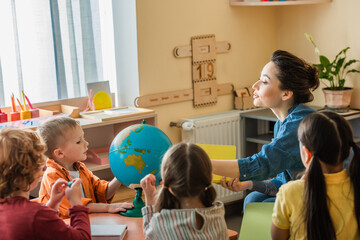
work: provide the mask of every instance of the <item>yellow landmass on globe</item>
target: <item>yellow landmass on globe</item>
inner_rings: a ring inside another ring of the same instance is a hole
[[[141,127],[137,127],[133,129],[132,129],[123,136],[118,140],[119,142],[120,143],[124,141],[126,139],[127,139],[126,142],[129,146],[133,143],[132,142],[129,137],[131,136],[129,136],[132,132],[137,133],[139,133],[143,128],[143,126],[139,126]],[[124,147],[121,148],[125,148],[127,149],[129,148],[126,144]]]
[[[137,156],[134,154],[130,155],[128,155],[128,157],[124,159],[124,160],[126,167],[130,166],[134,166],[138,171],[139,169],[139,174],[141,174],[143,169],[144,169],[145,165],[146,165],[141,156],[142,155]]]
[[[146,153],[146,150],[142,149],[136,149],[135,147],[134,151],[144,154]]]

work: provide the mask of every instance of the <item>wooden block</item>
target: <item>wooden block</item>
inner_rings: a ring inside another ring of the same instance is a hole
[[[193,64],[192,69],[193,81],[198,81],[211,80],[216,79],[216,66],[215,62],[210,62],[212,61],[208,62],[198,63]]]
[[[244,88],[243,88],[235,90],[235,100],[234,98],[235,109],[245,110],[248,109],[255,108],[255,106],[253,103],[253,91],[250,87],[246,87]]]
[[[242,98],[242,103],[243,109],[248,109],[255,108],[255,104],[254,106],[253,101],[254,100],[252,96],[247,96]]]
[[[248,93],[247,89],[243,88],[241,89],[236,89],[235,91],[235,95],[239,97],[248,96],[250,96],[249,91]]]
[[[216,103],[217,101],[217,87],[216,80],[208,80],[206,81],[199,82],[195,82],[193,83],[194,95],[194,101],[193,103],[194,107],[198,107]]]
[[[66,105],[54,105],[52,106],[46,106],[39,108],[39,111],[40,117],[49,116],[51,116],[63,113],[68,115],[70,117],[74,118],[78,118],[80,115],[80,111],[79,107],[77,107]]]
[[[216,58],[216,48],[215,35],[211,34],[209,35],[205,35],[192,37],[192,53],[193,63],[203,62],[206,61],[215,60]]]

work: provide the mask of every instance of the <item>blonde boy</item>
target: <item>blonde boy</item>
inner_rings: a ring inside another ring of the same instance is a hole
[[[88,142],[84,138],[84,132],[77,121],[68,117],[58,117],[47,120],[38,127],[38,131],[47,146],[47,150],[44,154],[49,158],[46,163],[47,167],[42,179],[41,186],[39,194],[39,198],[42,203],[46,203],[50,197],[50,191],[52,186],[59,177],[69,181],[75,178],[80,178],[82,182],[82,203],[90,208],[90,212],[109,212],[111,213],[123,211],[134,206],[129,203],[116,203],[110,204],[114,195],[116,190],[120,187],[121,183],[115,178],[110,182],[101,180],[85,167],[87,166],[81,162],[87,159]],[[68,218],[68,210],[70,206],[68,199],[64,198],[59,208],[61,218]]]

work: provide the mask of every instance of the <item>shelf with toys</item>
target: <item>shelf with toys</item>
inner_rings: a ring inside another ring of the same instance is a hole
[[[110,180],[114,177],[110,168],[108,160],[108,151],[113,139],[123,129],[134,124],[142,123],[143,119],[149,125],[157,126],[157,115],[154,110],[130,107],[114,108],[103,110],[86,112],[82,112],[87,106],[88,97],[77,98],[34,104],[33,108],[41,109],[39,118],[33,118],[0,123],[0,129],[7,127],[36,130],[36,127],[43,121],[57,114],[71,115],[74,119],[78,120],[84,132],[84,137],[89,143],[88,159],[84,162],[88,169],[101,179]],[[122,201],[132,201],[134,197],[134,191],[122,185],[113,200],[117,202]],[[12,107],[1,108],[2,112],[8,113],[12,111]],[[37,196],[36,189],[32,192],[32,196]],[[42,110],[46,111],[46,114],[41,114]]]
[[[270,1],[250,0],[229,0],[231,6],[281,6],[296,5],[300,5],[313,4],[328,3],[332,1],[330,0],[276,0]]]
[[[0,123],[0,129],[7,127],[25,129],[29,128],[35,130],[38,125],[43,121],[58,114],[65,114],[79,121],[80,125],[84,131],[85,138],[89,143],[90,152],[93,159],[85,163],[91,171],[97,171],[110,168],[110,167],[106,160],[109,147],[115,136],[123,129],[131,125],[141,123],[144,119],[147,124],[157,126],[157,116],[154,110],[139,108],[126,107],[118,108],[113,108],[104,110],[85,112],[80,112],[86,108],[88,99],[86,96],[81,98],[77,98],[34,104],[35,108],[40,109],[40,116],[37,118],[33,118]],[[1,108],[2,112],[9,113],[13,110],[9,108]],[[41,113],[45,110],[45,114]]]

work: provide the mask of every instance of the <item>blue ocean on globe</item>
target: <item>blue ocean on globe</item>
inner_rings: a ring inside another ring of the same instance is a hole
[[[148,124],[137,124],[128,127],[119,132],[113,140],[109,150],[109,161],[111,169],[115,177],[123,184],[127,186],[131,184],[139,184],[141,179],[148,174],[154,174],[156,178],[156,187],[161,179],[160,167],[163,155],[173,145],[165,133],[160,130],[160,129]]]

